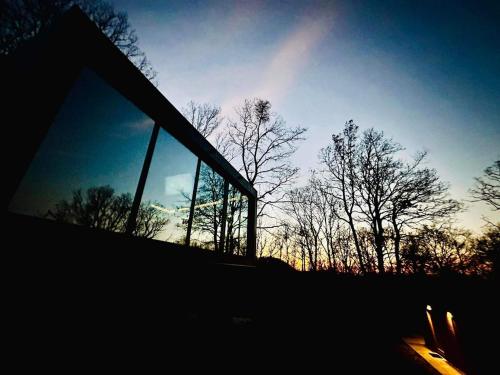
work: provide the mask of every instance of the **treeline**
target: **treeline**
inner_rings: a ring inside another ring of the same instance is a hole
[[[498,226],[490,222],[482,236],[475,236],[469,231],[455,227],[450,223],[453,216],[465,208],[462,203],[449,197],[449,186],[441,180],[436,170],[425,166],[427,154],[423,152],[405,160],[399,155],[403,150],[402,146],[375,129],[369,129],[361,133],[353,121],[347,121],[342,132],[333,135],[331,144],[319,151],[320,168],[312,173],[306,186],[290,190],[282,208],[287,214],[282,223],[282,227],[265,245],[272,255],[283,259],[300,270],[328,270],[341,273],[412,273],[439,274],[451,272],[465,274],[488,275],[498,267],[498,256],[500,249],[500,234]]]
[[[345,273],[427,273],[458,272],[468,274],[487,274],[498,267],[499,238],[499,224],[488,219],[483,235],[474,236],[468,231],[453,227],[449,222],[456,213],[464,209],[463,204],[448,197],[448,185],[440,180],[438,172],[425,166],[427,154],[422,152],[411,158],[402,158],[403,147],[374,128],[361,132],[353,121],[347,121],[342,132],[332,135],[331,144],[319,151],[319,168],[312,172],[305,187],[295,187],[300,170],[289,161],[307,132],[303,127],[289,127],[282,117],[272,112],[270,101],[259,99],[244,100],[232,118],[222,118],[220,107],[192,102],[183,110],[185,117],[235,166],[257,191],[258,254],[277,257],[302,270],[328,270]],[[5,11],[0,14],[0,55],[7,55],[49,25],[73,5],[80,6],[104,34],[150,79],[154,79],[155,71],[138,45],[137,37],[124,12],[116,11],[111,4],[100,0],[64,0],[55,2],[12,0],[5,2]],[[121,231],[127,225],[123,217],[131,205],[130,196],[116,196],[110,187],[96,187],[84,193],[76,192],[72,201],[62,203],[48,215],[57,218]],[[471,192],[471,200],[486,202],[497,214],[500,207],[500,161],[496,161],[478,178]],[[165,219],[155,217],[151,211],[141,206],[138,217],[139,225],[138,235],[153,237],[166,225]]]
[[[426,166],[427,152],[420,152],[411,157],[404,157],[404,148],[382,132],[372,128],[362,132],[352,120],[345,123],[343,130],[332,135],[330,143],[319,151],[319,167],[312,171],[305,186],[295,187],[300,171],[290,163],[290,159],[307,130],[301,127],[288,128],[282,117],[271,111],[271,104],[263,99],[246,100],[237,110],[235,118],[222,119],[219,107],[190,103],[183,113],[241,172],[258,191],[258,255],[276,257],[301,270],[325,270],[342,273],[418,273],[435,274],[448,272],[487,275],[498,265],[499,241],[499,225],[489,221],[483,235],[474,236],[470,231],[455,227],[451,224],[455,215],[465,209],[464,203],[449,197],[449,185],[441,180],[436,170]],[[478,179],[470,197],[488,203],[498,212],[498,162],[485,170],[485,176]]]
[[[498,272],[500,240],[500,230],[493,226],[489,227],[479,236],[474,235],[471,231],[454,227],[450,223],[424,225],[412,231],[403,233],[400,245],[400,268],[398,272],[394,246],[393,233],[389,230],[385,237],[384,258],[384,273],[421,274],[440,274],[457,273],[467,275],[476,275],[488,277],[493,273]],[[282,259],[297,269],[305,271],[310,270],[352,274],[377,273],[379,264],[372,235],[369,230],[364,227],[357,228],[361,258],[364,268],[364,272],[361,267],[351,231],[338,222],[332,233],[327,233],[326,228],[321,230],[316,237],[312,237],[305,231],[298,230],[294,224],[285,223],[274,235],[265,237],[265,250],[271,256]]]

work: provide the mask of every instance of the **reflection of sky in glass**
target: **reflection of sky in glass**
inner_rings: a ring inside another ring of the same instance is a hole
[[[159,215],[163,215],[170,220],[165,229],[156,236],[157,239],[164,240],[171,242],[184,242],[186,228],[185,223],[188,219],[190,203],[194,182],[194,176],[196,169],[197,157],[178,141],[161,128],[160,130],[146,184],[143,195],[142,202],[148,202],[156,207]]]
[[[177,195],[181,192],[187,192],[193,189],[193,173],[183,173],[179,174],[165,177],[165,195],[168,196]]]
[[[114,189],[116,194],[127,193],[134,195],[151,133],[153,121],[90,70],[84,69],[66,99],[41,145],[10,206],[11,211],[32,215],[42,215],[62,199],[70,199],[73,191],[80,189],[85,190],[90,187],[109,185]]]

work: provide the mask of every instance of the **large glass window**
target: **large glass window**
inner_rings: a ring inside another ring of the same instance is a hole
[[[121,232],[125,229],[153,127],[152,120],[89,69],[84,69],[66,98],[11,202],[9,209],[14,212],[92,227]],[[147,208],[141,207],[139,218],[147,219]],[[162,226],[162,222],[155,223],[157,228]],[[152,233],[138,233],[150,237]]]
[[[190,209],[197,161],[197,157],[166,131],[160,129],[142,199],[142,207],[148,207],[157,222],[164,223],[161,229],[154,234],[153,238],[170,242],[184,244],[187,231],[187,225]],[[142,226],[139,219],[137,225]]]
[[[242,195],[239,190],[229,184],[227,211],[226,219],[227,221],[226,228],[226,234],[224,250],[226,254],[239,255],[245,255],[246,251],[246,244],[247,210],[248,206],[246,196]]]
[[[221,247],[221,234],[223,211],[224,189],[224,179],[211,168],[202,162],[200,170],[198,185],[195,202],[190,245],[207,249],[218,251]]]

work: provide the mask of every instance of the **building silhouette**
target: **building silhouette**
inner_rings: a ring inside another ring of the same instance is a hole
[[[291,358],[287,364],[294,366],[293,353],[299,353],[311,367],[333,353],[332,367],[340,366],[342,359],[355,372],[361,366],[390,373],[386,350],[407,330],[422,330],[428,347],[459,367],[473,373],[488,373],[492,359],[481,336],[497,318],[492,296],[499,290],[476,281],[381,278],[372,275],[363,279],[329,274],[299,274],[271,259],[256,261],[256,191],[210,144],[77,7],[72,9],[50,28],[9,56],[0,59],[4,97],[3,101],[4,241],[3,257],[8,285],[8,315],[5,320],[14,332],[8,335],[10,347],[35,347],[42,357],[54,350],[69,355],[87,350],[87,341],[106,350],[147,344],[154,348],[158,339],[177,345],[179,351],[211,352],[212,358],[229,357],[228,352],[246,360],[255,353],[272,353],[274,358]],[[215,339],[229,326],[225,346],[213,346]],[[406,364],[396,363],[396,369],[405,368]]]

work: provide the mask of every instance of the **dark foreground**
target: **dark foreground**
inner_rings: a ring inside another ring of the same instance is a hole
[[[206,371],[227,369],[237,373],[250,370],[306,371],[310,373],[330,372],[344,374],[372,373],[377,374],[432,374],[400,340],[404,336],[425,331],[425,309],[427,304],[443,305],[452,310],[459,324],[459,333],[468,373],[489,374],[496,367],[494,339],[499,314],[494,302],[498,291],[492,282],[459,278],[346,277],[327,273],[300,273],[262,262],[235,265],[232,260],[166,250],[161,242],[136,240],[132,243],[123,236],[97,232],[90,236],[77,227],[68,229],[63,237],[55,236],[52,222],[43,222],[30,229],[31,236],[23,235],[20,223],[11,218],[11,225],[5,233],[12,245],[4,252],[6,284],[4,301],[7,354],[19,370],[29,367],[37,369],[88,369],[93,371],[138,365],[142,373],[153,364],[163,370],[183,373],[194,367],[201,367]]]

